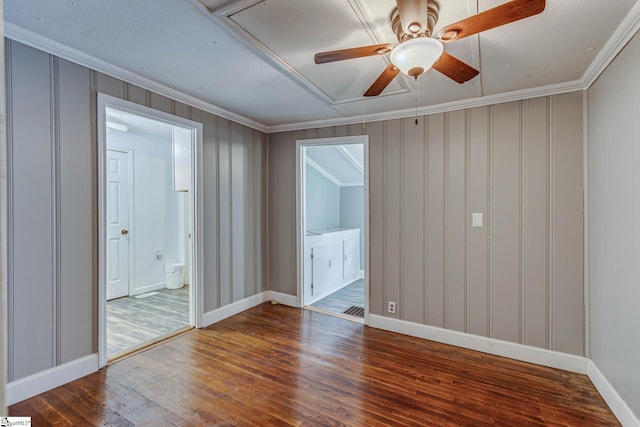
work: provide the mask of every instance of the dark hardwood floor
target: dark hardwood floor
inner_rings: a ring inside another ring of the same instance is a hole
[[[201,330],[196,330],[114,364],[101,371],[12,406],[9,413],[14,416],[32,416],[33,426],[94,425],[233,425],[268,426],[272,425],[315,426],[369,425],[474,426],[491,425],[606,426],[619,424],[586,376],[489,355],[379,330],[319,313],[276,305],[264,304]]]

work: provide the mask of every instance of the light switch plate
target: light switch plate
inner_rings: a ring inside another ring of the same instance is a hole
[[[484,226],[483,223],[483,213],[472,213],[472,227],[477,228],[481,228]]]

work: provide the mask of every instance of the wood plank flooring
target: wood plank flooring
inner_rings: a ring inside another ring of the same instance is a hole
[[[12,406],[9,413],[14,416],[31,416],[35,426],[52,425],[140,425],[345,426],[419,425],[424,426],[478,426],[489,425],[512,426],[606,426],[619,424],[586,376],[525,363],[375,329],[320,313],[277,305],[264,304],[201,330],[196,330],[114,364],[101,371]]]

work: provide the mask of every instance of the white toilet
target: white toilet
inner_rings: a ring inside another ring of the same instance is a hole
[[[165,266],[166,288],[171,289],[178,289],[182,287],[184,283],[184,264],[180,263],[166,263]]]

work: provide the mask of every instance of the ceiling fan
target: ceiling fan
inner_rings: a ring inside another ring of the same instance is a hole
[[[444,51],[443,43],[448,43],[494,28],[541,13],[545,8],[545,0],[513,0],[446,26],[434,38],[433,30],[437,23],[440,9],[440,0],[396,0],[396,6],[390,15],[391,27],[399,42],[396,46],[388,43],[317,53],[314,58],[316,64],[328,63],[343,60],[390,53],[390,63],[363,95],[367,97],[378,96],[400,72],[415,78],[432,68],[461,84],[480,74],[478,70]]]

